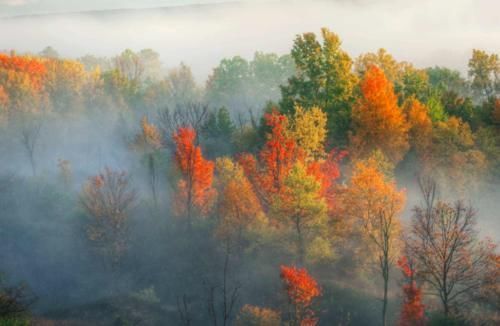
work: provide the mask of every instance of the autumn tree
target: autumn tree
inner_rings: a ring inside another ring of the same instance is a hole
[[[476,95],[480,98],[486,98],[494,95],[500,93],[500,61],[497,54],[489,54],[485,51],[474,49],[472,53],[472,56],[468,63],[469,69],[468,73],[472,80],[471,86]]]
[[[273,196],[282,192],[284,181],[289,172],[295,163],[302,155],[302,151],[297,145],[294,139],[290,135],[289,128],[289,120],[286,116],[281,114],[274,110],[270,113],[264,115],[265,122],[270,131],[266,136],[266,141],[262,149],[259,154],[259,163],[253,155],[245,154],[240,156],[240,162],[249,178],[257,191],[259,198],[267,209]]]
[[[431,178],[421,178],[419,182],[423,198],[423,203],[415,207],[413,213],[410,237],[407,244],[411,255],[415,260],[419,270],[419,274],[430,288],[432,294],[438,297],[442,304],[443,312],[446,317],[460,313],[472,296],[479,291],[484,281],[495,272],[496,266],[490,258],[495,253],[495,245],[490,242],[480,241],[475,227],[476,221],[476,212],[472,207],[464,205],[461,201],[450,203],[438,199],[436,195],[437,191],[436,184]]]
[[[357,79],[352,72],[352,61],[348,54],[341,47],[340,38],[334,33],[325,28],[321,30],[323,42],[319,41],[314,33],[305,33],[296,37],[291,54],[296,66],[296,72],[281,89],[282,97],[280,104],[281,110],[290,115],[294,112],[297,106],[307,109],[318,107],[322,108],[328,117],[328,128],[330,139],[337,144],[344,144],[350,124],[350,109],[354,99],[353,92]]]
[[[292,266],[291,267],[282,265],[280,275],[287,295],[289,307],[287,316],[289,325],[301,326],[312,325],[317,325],[319,319],[315,316],[315,312],[312,308],[315,299],[321,295],[321,290],[315,279],[310,275],[306,269]]]
[[[324,158],[325,156],[325,144],[327,133],[327,116],[320,108],[316,107],[306,110],[300,107],[296,107],[290,128],[291,138],[293,138],[297,144],[304,152],[306,159],[310,160]]]
[[[371,66],[367,71],[361,84],[361,97],[354,107],[352,112],[353,132],[350,138],[353,157],[361,158],[369,156],[373,150],[378,149],[382,151],[393,163],[397,163],[403,158],[409,147],[408,140],[408,126],[403,113],[397,103],[397,99],[392,85],[387,79],[381,69],[375,66]]]
[[[149,182],[155,206],[157,206],[158,169],[158,152],[162,147],[162,137],[156,126],[149,122],[145,115],[141,120],[141,130],[135,137],[132,147],[139,152],[145,157],[148,170]]]
[[[346,216],[357,220],[357,224],[360,228],[361,236],[365,238],[365,244],[373,253],[374,264],[381,274],[383,281],[383,298],[382,317],[383,325],[387,324],[388,287],[390,276],[390,270],[399,254],[401,225],[399,217],[404,206],[405,196],[404,192],[397,189],[395,182],[387,173],[383,173],[385,162],[378,161],[376,155],[372,157],[364,161],[359,161],[354,164],[351,180],[349,185],[343,196]]]
[[[5,103],[7,108],[4,112],[9,119],[13,114],[21,112],[32,112],[30,113],[45,111],[48,107],[48,103],[47,94],[45,90],[45,83],[47,72],[46,67],[42,59],[26,56],[18,56],[13,53],[10,55],[0,54],[0,85],[2,85],[4,96],[8,98],[8,102]]]
[[[131,188],[129,179],[126,173],[114,171],[109,168],[105,168],[104,171],[97,175],[89,178],[84,185],[80,195],[80,202],[89,218],[87,230],[87,236],[98,252],[110,261],[111,266],[116,267],[127,250],[128,242],[128,218],[130,210],[136,202],[136,192]]]
[[[418,156],[419,160],[424,162],[429,159],[429,155],[431,154],[432,138],[433,125],[428,113],[427,107],[415,98],[412,98],[405,102],[404,108],[407,118],[409,130],[408,129],[410,147]]]
[[[212,185],[214,166],[213,162],[204,159],[202,155],[201,148],[195,144],[196,132],[191,128],[186,128],[180,127],[177,132],[173,134],[173,139],[176,146],[175,157],[176,166],[180,174],[180,178],[174,200],[174,211],[176,215],[185,217],[188,227],[191,228],[192,224],[192,219],[197,215],[206,215],[208,212],[214,199],[215,191]]]
[[[241,248],[244,234],[251,225],[255,225],[258,221],[263,219],[263,213],[258,199],[253,189],[252,185],[245,175],[242,167],[227,157],[217,159],[216,164],[217,181],[216,184],[218,195],[218,202],[216,208],[218,221],[216,231],[217,236],[229,245],[235,245],[238,252]]]
[[[446,185],[447,190],[456,195],[462,197],[466,194],[475,191],[480,184],[479,182],[484,176],[488,166],[485,154],[481,150],[476,147],[474,137],[469,125],[460,119],[452,116],[448,120],[434,124],[432,136],[431,158],[425,168],[438,181]]]
[[[366,53],[359,56],[355,61],[354,67],[359,76],[362,78],[371,66],[376,66],[382,70],[390,82],[394,85],[394,89],[399,99],[400,103],[411,97],[415,97],[422,101],[428,96],[428,92],[430,87],[428,75],[425,70],[416,69],[411,63],[403,61],[398,61],[389,53],[385,49],[381,48],[375,53]]]
[[[325,234],[327,221],[327,206],[325,200],[321,196],[321,184],[316,180],[314,176],[308,175],[306,168],[303,164],[297,163],[291,170],[289,174],[284,181],[284,187],[282,192],[278,194],[272,199],[271,216],[274,216],[294,234],[294,240],[298,262],[301,266],[304,263],[306,256],[320,256],[320,258],[331,256],[331,248]]]
[[[403,289],[403,304],[399,321],[399,325],[404,326],[421,326],[425,325],[426,321],[424,313],[425,313],[425,307],[422,301],[422,290],[418,285],[417,287],[415,262],[410,258],[409,260],[405,255],[397,261],[398,266],[402,273],[404,278]]]

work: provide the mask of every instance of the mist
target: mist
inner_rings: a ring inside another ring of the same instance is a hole
[[[0,325],[80,326],[85,325],[268,325],[395,325],[410,320],[416,325],[495,325],[498,321],[498,243],[500,239],[500,41],[500,2],[484,0],[408,1],[404,0],[258,1],[94,1],[75,3],[56,0],[0,0]],[[426,235],[436,242],[455,236],[459,249],[446,258],[457,301],[444,302],[428,267],[442,258],[439,250],[426,248],[419,227],[450,223]],[[300,45],[309,31],[317,35],[317,48]],[[492,61],[484,79],[470,67]],[[382,49],[387,49],[373,62],[361,55]],[[383,233],[390,255],[377,242]],[[381,224],[395,228],[376,233]],[[420,312],[408,317],[409,307]],[[418,223],[424,216],[434,223]],[[390,223],[376,223],[390,216]],[[334,46],[338,34],[342,46]]]
[[[79,57],[89,53],[100,56],[112,56],[127,48],[135,49],[151,48],[160,53],[162,61],[166,67],[172,67],[183,61],[192,68],[198,82],[204,82],[212,69],[223,58],[239,55],[249,59],[255,51],[273,52],[281,54],[288,53],[294,37],[305,31],[318,32],[321,27],[327,27],[339,34],[343,41],[343,46],[351,56],[355,57],[362,53],[375,51],[381,47],[385,48],[399,60],[412,62],[419,67],[439,65],[453,68],[465,73],[467,61],[473,48],[480,48],[492,52],[499,52],[500,26],[500,4],[494,1],[483,0],[435,1],[428,0],[418,1],[366,1],[266,1],[191,5],[153,9],[96,11],[77,13],[25,16],[0,19],[1,31],[13,31],[2,35],[0,49],[15,49],[20,52],[37,52],[49,45],[55,48],[65,57]]]

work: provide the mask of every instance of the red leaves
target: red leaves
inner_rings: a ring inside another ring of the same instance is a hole
[[[182,177],[178,184],[178,189],[175,200],[175,210],[177,215],[187,215],[189,219],[193,208],[197,209],[202,215],[206,215],[216,191],[212,187],[212,183],[214,166],[213,162],[204,159],[201,152],[201,148],[195,145],[196,133],[192,128],[179,128],[177,132],[173,135],[173,139],[176,145],[175,159],[177,166],[181,173]]]
[[[304,268],[290,267],[282,265],[280,276],[283,281],[289,299],[291,303],[296,305],[299,304],[307,307],[312,304],[313,299],[321,295],[321,291],[316,281]]]
[[[315,279],[304,268],[290,267],[282,265],[280,276],[284,284],[290,304],[294,305],[295,311],[295,324],[303,326],[310,325],[317,325],[318,321],[314,314],[314,311],[310,309],[313,300],[321,295],[321,290]]]
[[[285,115],[279,114],[276,110],[271,113],[265,114],[266,125],[271,128],[271,132],[259,156],[261,161],[264,166],[264,171],[260,178],[261,184],[266,193],[271,194],[279,193],[282,187],[283,181],[287,174],[291,169],[293,165],[299,157],[300,151],[295,141],[287,135],[288,119]]]
[[[401,311],[400,322],[399,322],[401,326],[414,326],[425,325],[425,320],[424,309],[425,307],[422,302],[422,294],[421,290],[417,285],[414,279],[415,275],[415,270],[413,266],[406,257],[401,257],[397,263],[405,278],[405,283],[403,286],[404,299],[403,297],[403,306]]]

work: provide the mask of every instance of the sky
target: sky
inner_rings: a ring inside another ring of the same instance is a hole
[[[127,8],[143,8],[165,6],[171,6],[213,3],[228,1],[229,0],[82,0],[78,1],[64,0],[0,0],[0,10],[1,16],[23,15],[28,14],[81,11],[114,9]]]
[[[351,56],[355,57],[362,53],[375,51],[381,47],[385,48],[399,60],[412,61],[418,68],[439,65],[457,69],[464,73],[473,48],[479,48],[491,52],[500,53],[500,0],[313,0],[246,0],[235,3],[180,7],[183,10],[138,10],[115,13],[87,13],[31,16],[0,19],[0,31],[11,31],[0,36],[0,50],[37,53],[47,46],[53,46],[62,56],[76,58],[89,53],[101,56],[113,56],[128,48],[135,50],[151,48],[160,53],[161,59],[166,67],[173,67],[183,62],[191,66],[197,79],[202,82],[221,59],[238,55],[251,59],[255,51],[274,52],[280,54],[289,53],[296,35],[305,32],[320,32],[321,27],[327,27],[338,34],[343,41],[343,46]],[[123,8],[146,8],[195,4],[206,4],[229,1],[199,0],[97,0],[75,1],[53,0],[0,0],[0,17],[38,13],[60,13]]]

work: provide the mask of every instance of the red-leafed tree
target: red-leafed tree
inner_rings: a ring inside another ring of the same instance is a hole
[[[195,145],[196,133],[194,129],[182,127],[172,136],[176,146],[175,159],[177,167],[181,174],[181,178],[178,183],[177,191],[174,200],[174,211],[176,215],[185,217],[189,227],[191,227],[192,219],[195,214],[203,216],[207,214],[213,201],[216,192],[212,186],[214,163],[203,158],[200,146]]]
[[[296,142],[290,134],[289,129],[289,119],[275,110],[264,115],[265,122],[270,131],[267,135],[266,141],[258,156],[258,161],[253,155],[247,154],[240,155],[239,162],[249,179],[253,184],[260,199],[265,207],[269,206],[269,201],[272,196],[278,194],[282,191],[285,178],[292,168],[295,162],[303,156],[301,151]]]
[[[294,139],[288,135],[288,119],[286,116],[274,111],[265,115],[266,125],[272,130],[267,136],[267,140],[259,155],[261,161],[264,169],[261,178],[261,185],[268,194],[273,194],[278,193],[282,190],[284,179],[293,166],[298,156],[298,147]]]
[[[290,325],[304,326],[309,325],[317,325],[318,321],[319,321],[311,307],[315,298],[319,297],[321,294],[321,290],[315,279],[303,268],[291,267],[282,265],[280,276],[283,282],[287,295],[289,304],[293,308],[289,310],[289,319]]]
[[[421,289],[417,284],[415,278],[416,271],[414,262],[406,257],[404,256],[399,259],[397,263],[404,277],[403,292],[404,295],[402,308],[399,323],[402,326],[420,326],[425,325],[426,320],[424,315],[425,307],[422,301],[422,293]]]
[[[332,150],[324,160],[316,160],[309,163],[307,170],[308,174],[314,176],[321,185],[321,194],[323,198],[325,198],[330,213],[335,210],[335,202],[337,191],[336,182],[341,174],[339,164],[347,156],[347,151]]]

